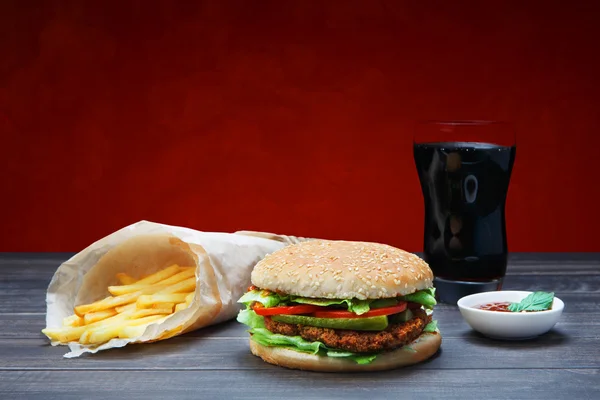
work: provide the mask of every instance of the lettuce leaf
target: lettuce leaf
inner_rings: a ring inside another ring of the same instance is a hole
[[[432,320],[431,322],[427,324],[423,330],[425,332],[439,332],[437,324],[437,320]]]
[[[264,317],[260,316],[250,309],[246,309],[239,312],[237,316],[237,321],[250,327],[250,332],[255,329],[264,329],[265,327]]]
[[[409,345],[406,345],[402,347],[403,350],[413,353],[417,353],[417,350],[413,347]]]
[[[327,350],[327,356],[332,357],[347,358],[351,359],[357,363],[363,365],[368,364],[375,360],[378,354],[361,354],[343,351],[337,350]]]
[[[435,297],[435,288],[430,288],[423,290],[407,295],[401,297],[400,300],[408,301],[420,304],[427,308],[433,308],[437,303]]]
[[[254,302],[259,302],[266,308],[293,303],[307,304],[321,306],[341,305],[346,307],[348,311],[353,312],[359,315],[366,313],[372,308],[377,308],[394,304],[387,304],[397,300],[408,301],[420,304],[428,309],[432,309],[437,303],[435,299],[435,288],[429,288],[395,299],[362,300],[356,299],[331,299],[309,298],[298,296],[283,296],[276,293],[265,290],[255,289],[244,294],[237,302],[245,304],[248,308]]]
[[[357,314],[358,315],[364,314],[370,310],[369,304],[372,300],[345,299],[330,299],[308,298],[297,296],[282,296],[276,293],[268,291],[255,289],[244,294],[237,302],[250,306],[254,302],[259,302],[266,308],[273,307],[286,304],[290,302],[297,303],[321,306],[340,305],[345,305],[348,310]]]
[[[317,354],[325,345],[322,343],[317,341],[313,342],[308,341],[299,336],[289,336],[273,333],[264,328],[256,328],[252,330],[252,333],[251,339],[265,346],[271,346],[291,348],[297,351],[306,352],[312,354]]]
[[[322,306],[339,305],[346,304],[348,311],[356,313],[358,315],[364,314],[370,310],[370,305],[371,301],[369,300],[347,299],[349,300],[327,299],[306,298],[300,297],[290,297],[290,301],[298,303]]]
[[[265,308],[274,307],[283,302],[287,299],[287,296],[283,297],[274,292],[259,290],[253,290],[245,293],[237,302],[242,303],[248,307],[254,302],[258,302],[262,304]]]

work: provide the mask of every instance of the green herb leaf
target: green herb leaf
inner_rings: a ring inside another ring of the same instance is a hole
[[[550,308],[553,302],[554,296],[553,292],[548,293],[548,292],[537,291],[530,294],[524,298],[521,302],[517,303],[511,303],[508,307],[509,310],[513,312],[530,311],[542,311],[546,310]]]

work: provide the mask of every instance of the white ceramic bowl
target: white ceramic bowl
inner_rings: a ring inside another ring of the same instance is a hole
[[[532,338],[548,332],[558,321],[564,308],[564,302],[555,296],[550,310],[534,312],[520,313],[489,311],[475,308],[473,307],[493,302],[519,302],[532,292],[522,291],[494,291],[479,293],[463,297],[456,303],[464,319],[473,329],[489,337],[497,339],[519,340]]]

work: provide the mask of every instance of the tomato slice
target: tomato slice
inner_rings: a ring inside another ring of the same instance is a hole
[[[314,317],[325,318],[363,318],[368,317],[383,316],[395,314],[404,311],[407,307],[407,302],[401,302],[396,305],[388,307],[384,307],[376,309],[373,309],[363,314],[359,315],[353,312],[342,310],[325,310],[315,311],[313,315]]]
[[[259,315],[264,316],[268,316],[284,314],[288,315],[303,314],[309,314],[314,312],[323,307],[312,305],[305,305],[283,306],[264,308],[259,302],[253,306],[253,310]]]

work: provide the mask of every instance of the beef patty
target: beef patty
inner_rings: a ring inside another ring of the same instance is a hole
[[[394,349],[405,345],[415,340],[422,332],[424,328],[432,319],[423,309],[413,310],[414,316],[411,320],[403,323],[391,324],[383,331],[360,331],[335,329],[315,327],[297,324],[291,324],[274,321],[269,317],[265,317],[265,324],[267,329],[274,333],[290,336],[300,336],[306,340],[323,342],[329,348],[341,349],[357,353],[368,353]]]

